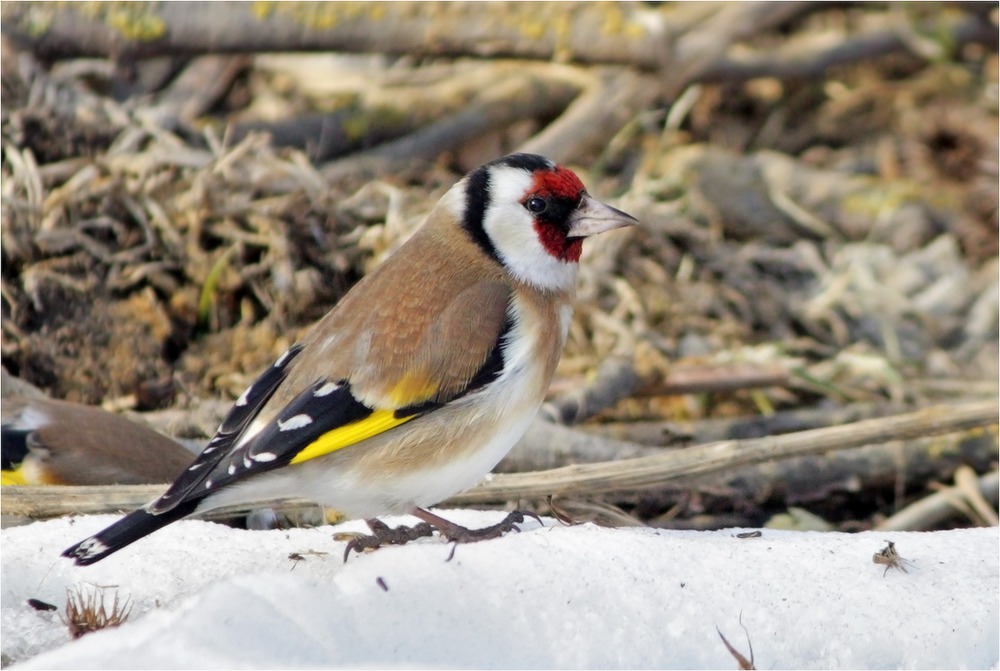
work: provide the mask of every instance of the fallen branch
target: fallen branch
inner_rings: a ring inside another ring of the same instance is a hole
[[[438,56],[510,57],[569,62],[637,65],[654,71],[662,66],[662,42],[668,31],[685,30],[684,16],[692,13],[650,8],[637,4],[599,3],[395,3],[390,5],[350,2],[326,3],[141,3],[95,7],[51,6],[41,3],[4,3],[2,33],[46,60],[80,57],[109,57],[123,62],[153,56],[217,53],[248,53],[306,51],[378,52],[415,57]],[[825,6],[821,3],[738,3],[742,10],[722,2],[715,14],[738,15],[743,19],[737,29],[745,36],[775,23],[753,18],[778,16],[781,20]]]
[[[572,164],[600,152],[629,120],[650,106],[659,92],[659,86],[655,78],[626,69],[610,69],[603,73],[598,82],[582,94],[554,121],[519,147],[518,151],[548,156],[561,163]]]
[[[829,407],[807,407],[779,411],[769,415],[726,417],[714,417],[693,421],[631,421],[611,422],[588,425],[587,432],[618,441],[664,447],[683,447],[722,440],[756,438],[839,425],[911,411],[912,408],[883,403],[856,403],[843,406]],[[678,370],[673,367],[668,376],[667,385]]]
[[[141,111],[144,116],[163,128],[174,129],[182,124],[190,126],[200,116],[206,112],[222,98],[240,72],[248,68],[253,61],[247,56],[219,56],[209,55],[193,59],[165,90],[156,97],[156,101],[149,109]]]
[[[897,531],[908,530],[915,531],[932,529],[938,524],[963,511],[960,503],[969,497],[968,486],[958,485],[943,489],[910,505],[878,524],[875,529],[881,531]],[[1000,477],[996,470],[977,479],[976,483],[978,498],[987,497],[991,505],[995,507],[998,501],[998,485],[1000,485]],[[996,512],[991,510],[992,517],[989,521],[995,524]]]
[[[629,459],[660,454],[663,449],[616,440],[536,418],[526,434],[496,468],[496,473],[523,473],[533,471],[545,472],[571,464],[611,462],[620,459]]]
[[[721,58],[732,45],[767,29],[787,21],[823,3],[784,2],[780,3],[762,2],[720,3],[718,12],[696,27],[680,36],[667,49],[660,47],[661,71],[665,76],[662,90],[665,97],[672,101],[680,95],[686,86],[697,81]]]
[[[401,171],[409,164],[430,162],[444,153],[458,148],[469,140],[525,119],[550,118],[560,113],[580,91],[577,83],[566,79],[548,77],[529,71],[492,84],[483,94],[461,111],[397,140],[383,144],[377,148],[329,164],[323,168],[324,177],[333,181],[365,174],[380,174]]]
[[[807,455],[753,464],[686,479],[684,489],[731,502],[744,510],[748,504],[762,505],[768,502],[778,502],[786,506],[809,506],[829,502],[833,496],[842,501],[860,493],[883,492],[890,497],[894,491],[900,494],[930,482],[950,480],[959,468],[970,467],[980,472],[988,471],[996,461],[997,443],[995,436],[978,428],[959,433],[885,442],[819,455]]]
[[[845,425],[758,439],[722,441],[650,456],[607,463],[574,465],[540,472],[510,474],[502,478],[498,476],[448,500],[450,504],[469,504],[586,492],[590,494],[648,489],[673,479],[711,473],[744,465],[810,454],[818,454],[876,443],[950,433],[997,424],[1000,413],[996,400],[930,407],[910,413]]]
[[[729,392],[766,387],[787,387],[790,379],[787,367],[779,365],[768,366],[756,365],[725,365],[697,366],[688,364],[672,365],[667,369],[658,362],[624,356],[610,356],[599,368],[593,380],[583,386],[557,396],[543,405],[540,415],[550,421],[563,424],[577,424],[627,398],[634,396],[651,396],[680,395],[713,392]],[[638,440],[646,444],[663,445],[662,439]],[[617,439],[630,440],[634,439],[616,434]],[[626,423],[623,432],[637,423]],[[611,435],[599,426],[596,432]],[[650,435],[648,430],[640,430],[641,435]],[[658,423],[666,427],[677,423]]]
[[[573,385],[573,389],[556,397],[543,405],[539,416],[559,424],[574,424],[586,419],[653,384],[662,382],[665,376],[670,375],[665,360],[651,348],[637,346],[632,353],[609,356],[599,367],[592,381],[585,385]]]
[[[809,35],[792,40],[775,50],[720,57],[706,66],[693,80],[704,83],[739,82],[762,77],[771,77],[783,80],[803,80],[823,76],[830,68],[851,63],[856,63],[909,50],[909,44],[905,37],[905,33],[923,30],[892,17],[889,25],[863,31],[853,35],[843,34]],[[976,16],[966,16],[935,26],[934,34],[941,43],[960,44],[973,42],[996,46],[996,28]]]
[[[951,433],[997,424],[1000,411],[996,400],[927,407],[915,412],[839,426],[758,439],[722,441],[681,450],[666,451],[660,454],[602,463],[570,466],[544,471],[493,476],[474,488],[449,499],[442,505],[466,505],[503,502],[521,499],[543,499],[548,495],[593,494],[654,488],[677,478],[708,474],[744,465],[785,458],[848,449],[876,443]],[[40,519],[70,514],[96,514],[130,510],[145,504],[163,492],[165,486],[112,486],[108,487],[3,487],[0,512],[5,516]],[[248,510],[244,506],[216,511],[213,517],[229,517]],[[280,507],[288,502],[261,502],[253,507]]]
[[[229,129],[231,141],[237,142],[250,133],[265,132],[271,135],[273,146],[295,147],[306,151],[312,160],[317,163],[337,158],[403,137],[445,117],[449,117],[468,107],[483,90],[483,81],[499,82],[531,72],[546,81],[550,78],[568,80],[581,89],[594,79],[578,68],[554,64],[530,64],[508,61],[482,61],[407,69],[407,78],[391,68],[379,74],[376,81],[367,80],[350,92],[351,102],[332,111],[273,121],[248,121],[233,124]],[[334,70],[324,74],[330,77]]]

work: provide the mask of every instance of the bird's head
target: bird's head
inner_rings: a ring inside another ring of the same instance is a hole
[[[518,280],[546,289],[567,289],[573,286],[584,238],[609,230],[638,223],[633,217],[591,197],[576,173],[544,157],[530,154],[512,154],[484,165],[472,172],[454,187],[451,199],[462,228],[475,240],[487,255],[501,264]]]

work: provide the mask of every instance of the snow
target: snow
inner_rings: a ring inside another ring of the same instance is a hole
[[[739,530],[696,532],[562,525],[552,520],[525,523],[523,533],[455,548],[434,538],[341,560],[345,544],[332,534],[366,529],[362,523],[280,531],[244,531],[200,521],[178,522],[91,567],[78,568],[58,556],[62,549],[113,521],[115,516],[88,516],[43,522],[2,530],[2,651],[15,668],[413,668],[739,668],[715,628],[743,655],[750,657],[749,638],[757,668],[997,668],[1000,663],[1000,537],[996,528],[916,533],[825,533],[764,530],[759,538],[738,538]],[[108,603],[114,591],[134,602],[128,623],[72,640],[60,618],[68,588],[86,588],[105,586]],[[888,539],[909,562],[906,573],[871,561]],[[499,521],[498,512],[438,511],[471,528]],[[60,606],[60,612],[36,611],[26,603],[32,597]]]

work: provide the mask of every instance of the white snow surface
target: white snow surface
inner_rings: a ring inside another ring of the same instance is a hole
[[[333,539],[334,532],[365,531],[364,523],[282,531],[243,531],[201,521],[178,522],[90,567],[74,567],[59,551],[117,519],[113,516],[88,516],[43,522],[2,530],[2,649],[6,662],[23,669],[276,668],[739,668],[716,630],[748,658],[750,637],[756,668],[997,668],[1000,663],[1000,536],[996,528],[916,533],[829,533],[762,530],[762,538],[737,538],[738,530],[691,532],[562,525],[552,520],[524,523],[522,532],[475,544],[459,545],[449,562],[451,546],[434,537],[342,560],[345,542]],[[104,585],[107,603],[115,593],[133,600],[132,615],[124,625],[71,640],[60,616],[69,588],[89,588]],[[475,528],[499,521],[502,512],[438,511],[460,524]],[[888,539],[909,562],[906,573],[871,561]],[[26,603],[30,597],[58,605],[61,612],[36,611]],[[416,520],[393,517],[392,525]]]

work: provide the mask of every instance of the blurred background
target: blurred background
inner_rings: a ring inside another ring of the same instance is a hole
[[[866,447],[740,464],[650,484],[555,488],[553,501],[507,493],[476,505],[527,505],[574,520],[687,528],[765,525],[816,529],[939,528],[996,523],[997,416],[923,436],[894,431],[891,419],[928,406],[995,401],[998,391],[998,20],[996,3],[85,3],[21,3],[2,6],[2,355],[5,396],[39,393],[123,414],[199,446],[242,390],[369,270],[405,241],[440,195],[469,169],[513,150],[545,154],[577,170],[593,193],[638,217],[643,225],[590,242],[582,264],[577,314],[544,418],[499,470],[514,472],[683,452],[702,443],[838,428],[862,420],[885,420],[888,434]],[[933,515],[911,505],[937,501]]]

